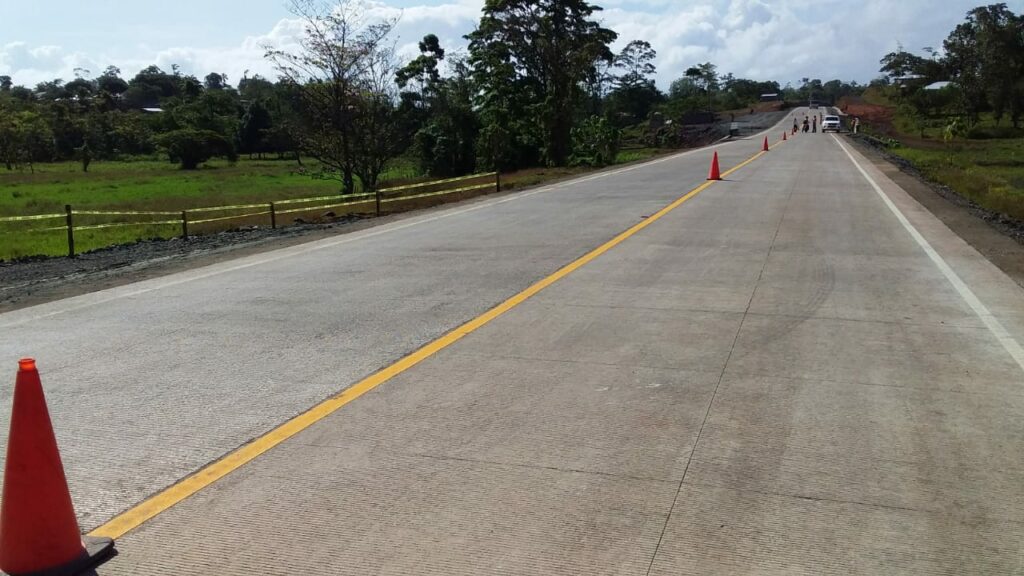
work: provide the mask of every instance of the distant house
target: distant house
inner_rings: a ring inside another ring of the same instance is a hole
[[[953,82],[947,81],[938,81],[927,85],[922,88],[925,90],[940,90],[949,86],[953,85]]]
[[[140,109],[146,113],[162,113],[165,111],[161,108],[157,107],[145,107]]]
[[[760,95],[760,102],[771,102],[780,100],[780,95],[777,93],[766,93]]]

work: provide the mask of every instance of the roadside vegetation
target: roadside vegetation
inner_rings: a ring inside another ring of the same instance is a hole
[[[114,161],[98,163],[86,174],[76,162],[56,162],[37,165],[35,172],[14,172],[0,178],[0,215],[39,214],[61,214],[68,203],[78,210],[97,210],[173,212],[204,207],[263,203],[338,194],[337,181],[318,176],[315,161],[307,161],[301,166],[290,160],[241,158],[236,163],[218,158],[207,162],[202,169],[183,172],[165,160]],[[34,222],[7,225],[0,248],[0,261],[39,255],[59,256],[67,253],[66,230],[60,229],[61,221],[49,221],[47,226],[55,229],[43,230]],[[181,234],[181,225],[174,223],[93,230],[76,233],[76,245],[83,251],[144,239],[173,238]],[[580,174],[592,169],[584,166],[526,168],[502,174],[502,185],[505,190],[537,185],[548,181]],[[382,185],[390,187],[431,180],[408,157],[391,160],[381,176]],[[614,165],[644,160],[672,151],[652,148],[639,148],[618,152]],[[266,225],[265,217],[232,221],[229,226]],[[140,221],[165,219],[139,217]],[[357,193],[363,190],[357,180]]]
[[[977,7],[968,12],[964,21],[949,34],[941,50],[926,49],[922,56],[901,49],[886,55],[880,62],[883,76],[871,84],[861,97],[845,98],[839,105],[848,115],[860,117],[866,133],[894,154],[910,162],[926,177],[953,190],[989,210],[1024,222],[1024,82],[1024,16],[1015,14],[1003,3]]]
[[[66,203],[82,209],[177,210],[235,202],[260,202],[313,194],[356,194],[415,179],[437,179],[491,171],[502,171],[504,187],[514,187],[705,143],[717,134],[709,127],[767,104],[777,108],[814,98],[826,103],[863,90],[855,83],[804,78],[799,87],[723,74],[709,61],[682,68],[666,93],[654,85],[656,48],[643,39],[628,40],[601,25],[600,7],[583,0],[494,0],[486,3],[465,52],[449,52],[432,33],[421,39],[418,56],[404,62],[395,51],[394,20],[375,20],[357,0],[292,0],[291,9],[305,24],[305,39],[290,51],[267,46],[266,57],[276,68],[276,78],[246,75],[233,84],[224,73],[211,72],[200,78],[172,66],[169,71],[150,65],[128,79],[113,64],[98,74],[80,68],[72,80],[57,79],[26,87],[0,74],[0,217],[60,211]],[[24,237],[24,227],[0,225],[0,260],[30,254],[61,254]],[[167,236],[158,229],[96,231],[96,242]]]

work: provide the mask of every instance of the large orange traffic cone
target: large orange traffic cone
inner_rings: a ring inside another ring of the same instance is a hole
[[[767,135],[764,139],[763,144],[762,151],[766,152],[769,151],[769,145]]]
[[[783,135],[782,141],[787,141],[787,134],[784,130]]]
[[[708,180],[721,180],[721,177],[719,167],[718,155],[716,150],[714,153],[710,169],[709,171]]]
[[[49,575],[74,575],[89,569],[103,559],[112,549],[113,541],[106,538],[81,537],[48,412],[38,372],[33,359],[20,359],[14,393],[0,510],[0,569],[13,576],[42,573]]]

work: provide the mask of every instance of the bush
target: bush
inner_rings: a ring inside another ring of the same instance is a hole
[[[432,176],[443,178],[474,172],[476,159],[475,152],[476,146],[474,130],[475,126],[469,125],[469,130],[464,127],[447,127],[436,121],[431,121],[415,134],[414,146],[420,161],[421,171]]]
[[[180,129],[159,136],[157,141],[160,146],[165,149],[171,162],[178,162],[182,169],[190,170],[195,169],[202,163],[214,156],[224,157],[233,162],[237,160],[237,153],[233,144],[218,133],[210,130]]]
[[[572,165],[577,165],[600,167],[615,163],[620,144],[620,131],[603,117],[591,116],[572,129],[572,139],[573,149],[570,161]]]

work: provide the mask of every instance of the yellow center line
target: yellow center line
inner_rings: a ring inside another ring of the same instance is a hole
[[[238,448],[182,480],[125,511],[89,533],[90,536],[118,538],[225,476],[363,395],[428,358],[519,305],[542,290],[605,253],[713,185],[716,181],[706,181],[672,203],[595,249],[479,316],[375,373],[261,436]],[[747,165],[763,155],[763,151],[721,174],[723,178]]]

